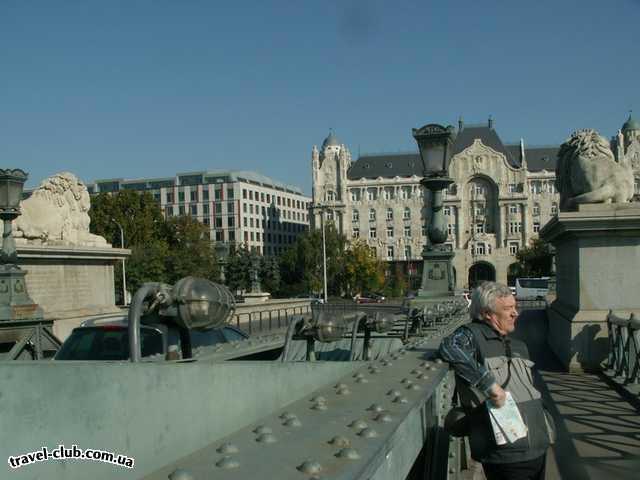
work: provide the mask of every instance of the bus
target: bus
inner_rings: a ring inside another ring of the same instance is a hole
[[[517,299],[545,299],[549,290],[549,277],[543,277],[539,278],[516,278],[515,289],[516,293],[515,295]]]

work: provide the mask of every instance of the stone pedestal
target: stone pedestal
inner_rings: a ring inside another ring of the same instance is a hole
[[[637,276],[640,269],[640,204],[592,204],[580,206],[578,212],[563,212],[546,224],[540,232],[540,237],[552,243],[556,250],[557,297],[548,310],[549,328],[548,344],[568,370],[598,370],[606,358],[608,349],[606,318],[609,308],[622,317],[640,309],[640,293]]]
[[[114,281],[114,265],[130,254],[130,250],[112,248],[55,246],[18,244],[18,265],[26,272],[25,280],[29,294],[35,304],[40,306],[45,320],[54,320],[53,332],[60,340],[64,340],[73,329],[86,319],[95,315],[122,312],[115,304]]]

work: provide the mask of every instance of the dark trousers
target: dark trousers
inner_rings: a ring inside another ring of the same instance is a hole
[[[496,464],[487,463],[482,465],[487,480],[544,480],[546,468],[546,454],[538,458],[523,462]]]

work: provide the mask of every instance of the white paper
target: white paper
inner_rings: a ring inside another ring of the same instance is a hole
[[[512,443],[521,438],[525,437],[528,433],[528,429],[523,420],[516,403],[510,392],[507,391],[505,403],[502,407],[498,408],[493,405],[490,401],[486,402],[490,417],[495,439],[498,445],[502,445],[506,443]]]

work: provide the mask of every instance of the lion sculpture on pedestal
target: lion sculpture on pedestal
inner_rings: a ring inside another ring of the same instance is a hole
[[[62,172],[45,179],[29,198],[21,202],[20,206],[22,214],[14,221],[14,235],[19,243],[28,243],[58,245],[108,247],[105,238],[89,233],[90,218],[88,214],[90,207],[90,199],[86,186],[74,175],[67,172]]]
[[[623,158],[620,163],[616,162],[608,141],[592,129],[585,129],[574,132],[560,147],[556,169],[556,188],[560,195],[560,210],[572,210],[577,204],[594,203],[620,203],[629,202],[634,194],[634,177],[631,165]]]

